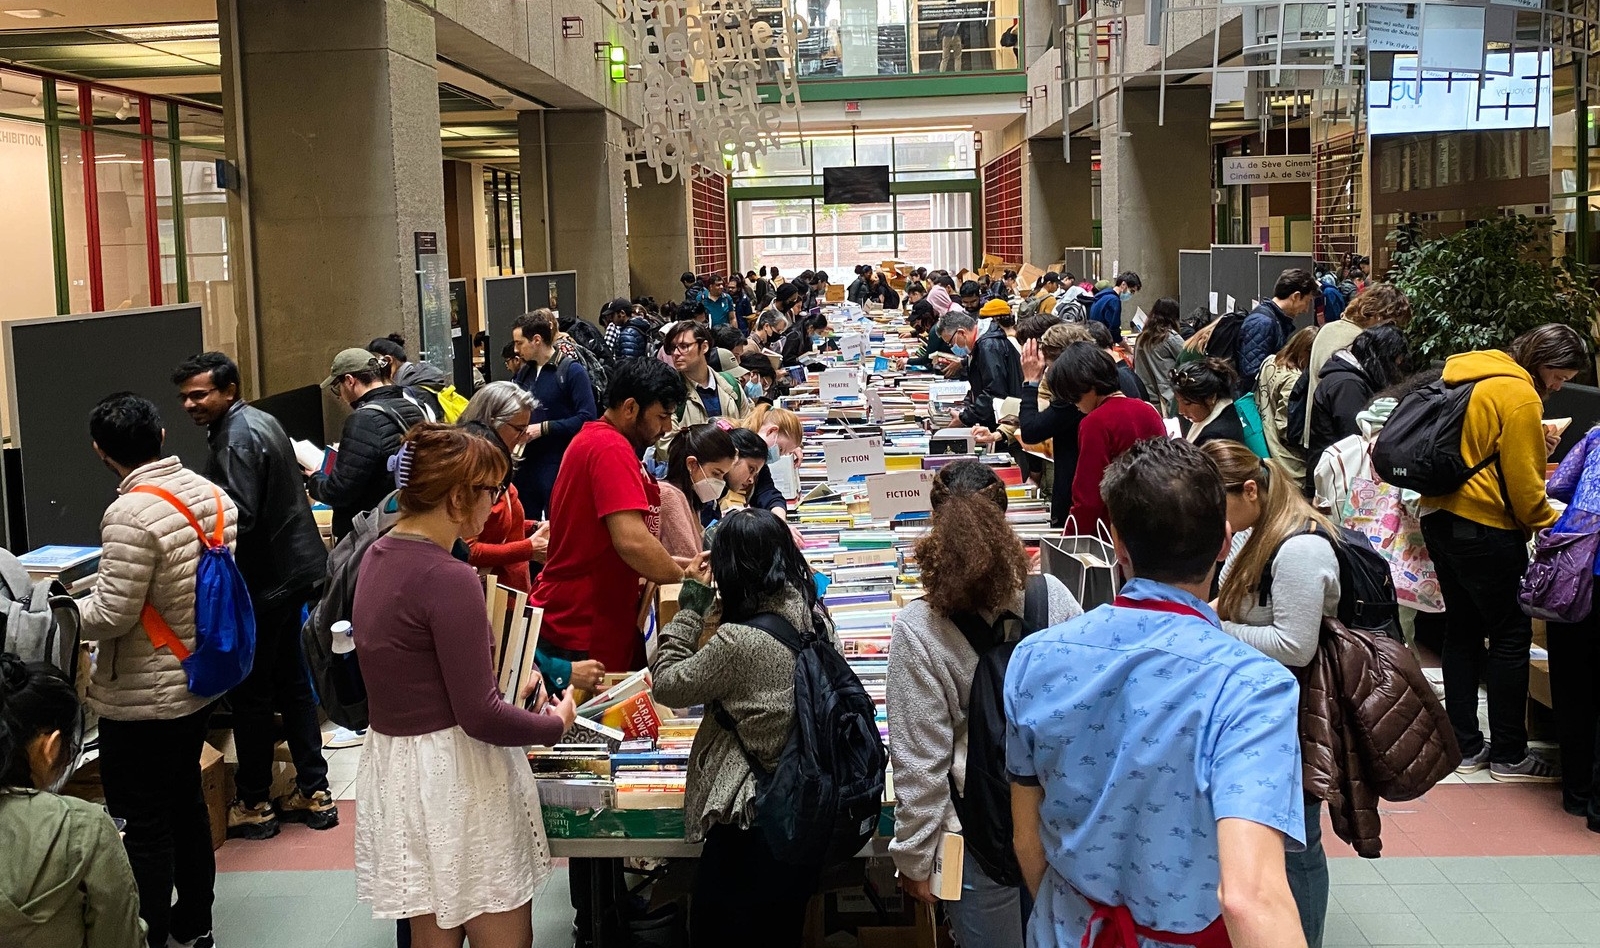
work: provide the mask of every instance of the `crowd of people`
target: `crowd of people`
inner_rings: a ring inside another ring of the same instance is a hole
[[[177,650],[148,633],[152,612],[192,649],[201,535],[214,530],[234,552],[255,612],[255,664],[228,696],[240,762],[228,836],[265,841],[287,820],[324,830],[338,823],[300,637],[302,610],[321,595],[330,562],[305,494],[330,507],[335,544],[365,543],[349,614],[371,717],[355,786],[357,895],[410,946],[529,946],[534,894],[550,870],[535,784],[520,748],[557,743],[575,722],[575,691],[594,692],[609,674],[651,668],[659,703],[709,708],[690,754],[686,838],[704,843],[693,886],[690,944],[797,944],[820,869],[778,860],[754,815],[763,773],[774,771],[792,728],[795,654],[765,630],[772,618],[838,645],[772,469],[800,461],[805,428],[783,402],[797,367],[834,347],[826,272],[684,275],[683,301],[615,300],[600,309],[601,328],[541,309],[517,318],[503,359],[512,378],[483,385],[464,403],[392,336],[338,352],[321,387],[350,409],[334,452],[308,466],[276,420],[243,399],[238,367],[222,353],[201,353],[172,372],[180,404],[210,445],[200,472],[165,452],[161,411],[139,394],[109,394],[88,419],[93,448],[118,481],[103,521],[100,575],[81,608],[84,637],[100,645],[86,700],[97,715],[106,813],[57,793],[82,739],[77,699],[59,671],[0,657],[0,867],[0,940],[9,945],[211,946],[215,867],[197,763],[217,699],[194,694]],[[1050,500],[1052,523],[1073,533],[1109,535],[1126,581],[1115,601],[1087,611],[1055,576],[1041,577],[1005,515],[1008,492],[989,464],[957,460],[936,474],[929,527],[914,548],[925,594],[894,616],[886,697],[896,798],[891,854],[906,894],[928,903],[942,836],[976,817],[1014,825],[1002,860],[967,849],[962,898],[945,906],[960,945],[1078,944],[1096,924],[1187,944],[1319,946],[1330,893],[1316,780],[1342,765],[1304,759],[1299,685],[1340,609],[1351,480],[1340,459],[1422,391],[1463,392],[1458,450],[1469,474],[1449,493],[1405,497],[1444,599],[1443,698],[1461,770],[1519,782],[1561,782],[1564,806],[1600,833],[1599,615],[1549,629],[1561,761],[1530,752],[1525,721],[1531,624],[1517,597],[1535,530],[1600,531],[1600,429],[1587,435],[1546,480],[1555,437],[1542,423],[1543,400],[1593,363],[1584,338],[1565,325],[1540,326],[1501,350],[1462,353],[1431,370],[1409,350],[1405,294],[1379,282],[1330,307],[1329,282],[1292,269],[1253,311],[1186,326],[1175,300],[1157,299],[1139,326],[1124,306],[1143,286],[1132,271],[1095,285],[1052,271],[1027,288],[1010,272],[980,281],[918,269],[903,283],[861,266],[843,296],[861,307],[906,310],[906,366],[968,382],[969,396],[947,422],[1013,459]],[[509,702],[495,681],[481,573],[528,596],[543,613],[536,676]],[[1002,753],[1011,807],[976,815],[979,717],[994,711],[982,753]],[[647,649],[640,622],[655,587],[681,583],[677,612]],[[1009,657],[995,709],[977,707],[975,675],[1001,645]],[[592,866],[573,860],[577,943],[593,931]],[[269,798],[277,716],[297,768],[293,791]],[[1487,682],[1489,731],[1478,726],[1478,685]]]

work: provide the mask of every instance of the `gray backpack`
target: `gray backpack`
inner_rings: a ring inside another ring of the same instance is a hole
[[[326,578],[320,598],[310,609],[301,631],[303,649],[320,704],[334,723],[354,731],[368,727],[368,711],[363,687],[356,689],[357,697],[351,698],[348,677],[352,672],[350,664],[337,663],[333,652],[332,627],[337,621],[350,621],[360,564],[366,552],[376,540],[388,532],[399,519],[398,510],[387,512],[395,495],[391,494],[373,509],[355,516],[349,533],[340,539],[329,554]],[[360,674],[356,664],[354,674]]]
[[[0,548],[0,644],[0,652],[10,652],[27,662],[42,662],[58,667],[76,687],[81,625],[77,604],[59,581],[48,579],[34,582],[15,555]]]

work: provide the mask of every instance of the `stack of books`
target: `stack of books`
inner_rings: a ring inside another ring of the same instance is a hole
[[[101,547],[49,545],[28,552],[17,558],[33,582],[51,580],[60,581],[70,594],[76,595],[91,588],[97,575],[101,554]]]

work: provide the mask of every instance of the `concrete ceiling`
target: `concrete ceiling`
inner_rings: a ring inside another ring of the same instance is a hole
[[[215,0],[0,0],[0,30],[19,28],[63,29],[115,25],[140,25],[212,21],[216,19]],[[42,10],[56,15],[34,19],[11,15],[9,11]]]

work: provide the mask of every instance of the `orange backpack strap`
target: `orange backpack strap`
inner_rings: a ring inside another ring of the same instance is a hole
[[[216,508],[214,536],[208,534],[190,509],[172,493],[155,485],[139,484],[130,489],[130,493],[143,493],[158,497],[168,503],[185,517],[198,536],[203,546],[214,548],[225,543],[225,513],[220,489],[212,484]],[[141,623],[155,649],[166,647],[181,663],[190,657],[190,651],[155,607],[147,599],[141,612]]]
[[[171,492],[157,486],[148,484],[141,484],[130,488],[129,493],[142,493],[155,496],[165,501],[183,515],[194,530],[204,546],[211,548],[223,545],[225,541],[225,514],[221,489],[212,484],[215,501],[216,512],[214,534],[210,536],[189,508]]]

